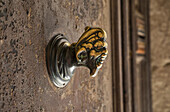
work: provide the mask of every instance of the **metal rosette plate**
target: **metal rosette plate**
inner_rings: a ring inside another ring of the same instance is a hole
[[[69,46],[65,43],[69,43],[67,39],[62,35],[64,34],[58,34],[56,35],[51,39],[46,48],[46,62],[47,68],[49,75],[49,76],[51,80],[54,85],[61,88],[61,87],[65,87],[70,80],[71,77],[67,76],[68,77],[63,76],[63,72],[60,70],[59,65],[59,61],[63,61],[59,59],[61,58],[59,57],[63,57],[60,59],[65,59],[63,58],[65,55],[66,50],[68,47]]]

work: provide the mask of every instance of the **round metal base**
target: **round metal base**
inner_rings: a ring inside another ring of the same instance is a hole
[[[46,61],[47,67],[49,74],[49,76],[52,82],[53,82],[55,86],[60,87],[65,87],[70,80],[70,77],[69,76],[65,76],[65,73],[62,73],[66,71],[62,69],[67,69],[62,65],[64,62],[65,61],[61,59],[64,59],[66,51],[68,47],[68,44],[65,43],[69,43],[67,39],[61,34],[57,34],[59,35],[54,36],[50,41],[47,46],[46,51]]]

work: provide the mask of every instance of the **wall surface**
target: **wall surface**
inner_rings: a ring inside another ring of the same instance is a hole
[[[153,112],[170,112],[170,0],[149,0],[151,1],[150,5],[150,18],[151,28],[150,26],[151,32],[151,58],[152,64],[151,62],[152,68],[152,90],[153,108]]]
[[[0,0],[0,112],[74,112],[93,112],[95,111],[112,112],[112,85],[111,62],[110,64],[111,56],[109,54],[96,78],[91,78],[89,75],[89,71],[85,68],[78,69],[69,84],[65,88],[61,89],[54,87],[54,86],[49,79],[46,67],[45,49],[50,39],[57,33],[63,33],[72,42],[76,42],[80,36],[84,31],[85,26],[96,26],[105,29],[108,35],[107,42],[108,40],[108,50],[111,51],[110,38],[111,40],[110,31],[110,19],[109,12],[110,14],[109,0],[39,0]]]

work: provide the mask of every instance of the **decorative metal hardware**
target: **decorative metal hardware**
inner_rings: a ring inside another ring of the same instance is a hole
[[[79,39],[77,43],[74,43],[70,44],[66,37],[62,34],[58,34],[53,37],[48,44],[46,50],[46,59],[47,67],[51,81],[58,87],[65,87],[68,83],[73,75],[75,69],[79,66],[84,66],[89,68],[90,70],[90,74],[93,78],[94,77],[96,76],[103,63],[103,62],[107,56],[108,51],[107,50],[106,35],[105,31],[100,28],[95,28],[87,27],[86,26],[85,31]]]

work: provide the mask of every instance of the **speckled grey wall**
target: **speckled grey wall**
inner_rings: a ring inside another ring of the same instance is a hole
[[[150,10],[151,36],[151,48],[152,74],[152,92],[153,108],[153,112],[170,112],[170,0],[150,0]]]
[[[46,67],[45,49],[50,39],[57,33],[62,33],[72,42],[76,42],[84,30],[85,26],[97,26],[105,29],[108,35],[107,42],[108,40],[108,50],[111,51],[110,21],[109,10],[110,0],[40,0],[0,0],[0,112],[73,112],[92,112],[96,111],[101,112],[112,112],[112,86],[111,63],[108,61],[111,60],[111,55],[108,56],[97,77],[91,78],[88,74],[89,71],[85,68],[77,69],[71,81],[66,87],[61,89],[54,87],[49,79]]]

